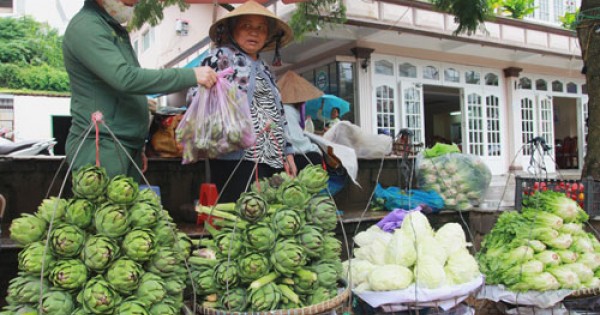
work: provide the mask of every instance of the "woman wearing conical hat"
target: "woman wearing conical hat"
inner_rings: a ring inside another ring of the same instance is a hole
[[[229,67],[234,68],[234,74],[227,78],[236,84],[246,94],[253,122],[253,127],[257,137],[256,145],[247,149],[229,153],[211,161],[212,179],[221,193],[220,202],[235,201],[246,188],[249,179],[253,174],[254,164],[258,161],[257,170],[259,177],[269,177],[276,173],[286,170],[295,175],[296,171],[292,149],[285,136],[287,127],[280,93],[268,66],[260,58],[260,52],[275,50],[275,64],[279,63],[279,49],[289,43],[293,37],[292,28],[263,6],[253,1],[248,1],[214,22],[210,28],[209,35],[216,47],[202,63],[203,66],[210,66],[218,72]],[[243,160],[227,187],[222,187],[232,173],[241,158]]]

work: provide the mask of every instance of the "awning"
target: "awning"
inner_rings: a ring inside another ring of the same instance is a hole
[[[204,59],[208,54],[208,50],[206,50],[200,54],[185,65],[181,68],[194,68],[199,66]],[[166,94],[159,94],[161,93],[157,94],[146,95],[147,97],[153,99]]]

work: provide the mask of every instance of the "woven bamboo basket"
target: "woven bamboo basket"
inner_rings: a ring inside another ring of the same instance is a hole
[[[317,315],[327,313],[341,306],[346,301],[347,301],[350,295],[350,288],[345,288],[342,292],[332,299],[313,305],[302,308],[296,309],[275,310],[260,312],[230,312],[226,310],[221,310],[201,307],[197,313],[207,315]]]
[[[595,287],[597,288],[589,288],[581,289],[577,290],[570,295],[565,298],[565,300],[571,299],[575,299],[591,297],[600,295],[600,287]]]

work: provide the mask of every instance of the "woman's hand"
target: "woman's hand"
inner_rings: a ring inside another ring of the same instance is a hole
[[[292,154],[290,154],[286,156],[287,168],[288,175],[293,176],[291,177],[296,177],[298,171],[294,160],[294,155]]]
[[[198,83],[206,88],[210,88],[215,84],[217,79],[217,73],[211,67],[205,66],[201,67],[193,68],[196,76],[196,79]]]

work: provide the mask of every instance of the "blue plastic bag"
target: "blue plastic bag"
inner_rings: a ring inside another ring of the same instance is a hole
[[[403,209],[412,209],[422,204],[425,204],[431,208],[435,212],[439,212],[444,206],[444,201],[436,191],[424,191],[415,189],[411,189],[406,192],[399,188],[394,186],[391,186],[387,188],[383,188],[379,183],[377,183],[374,195],[374,199],[383,199],[385,209],[390,211],[398,208]]]

